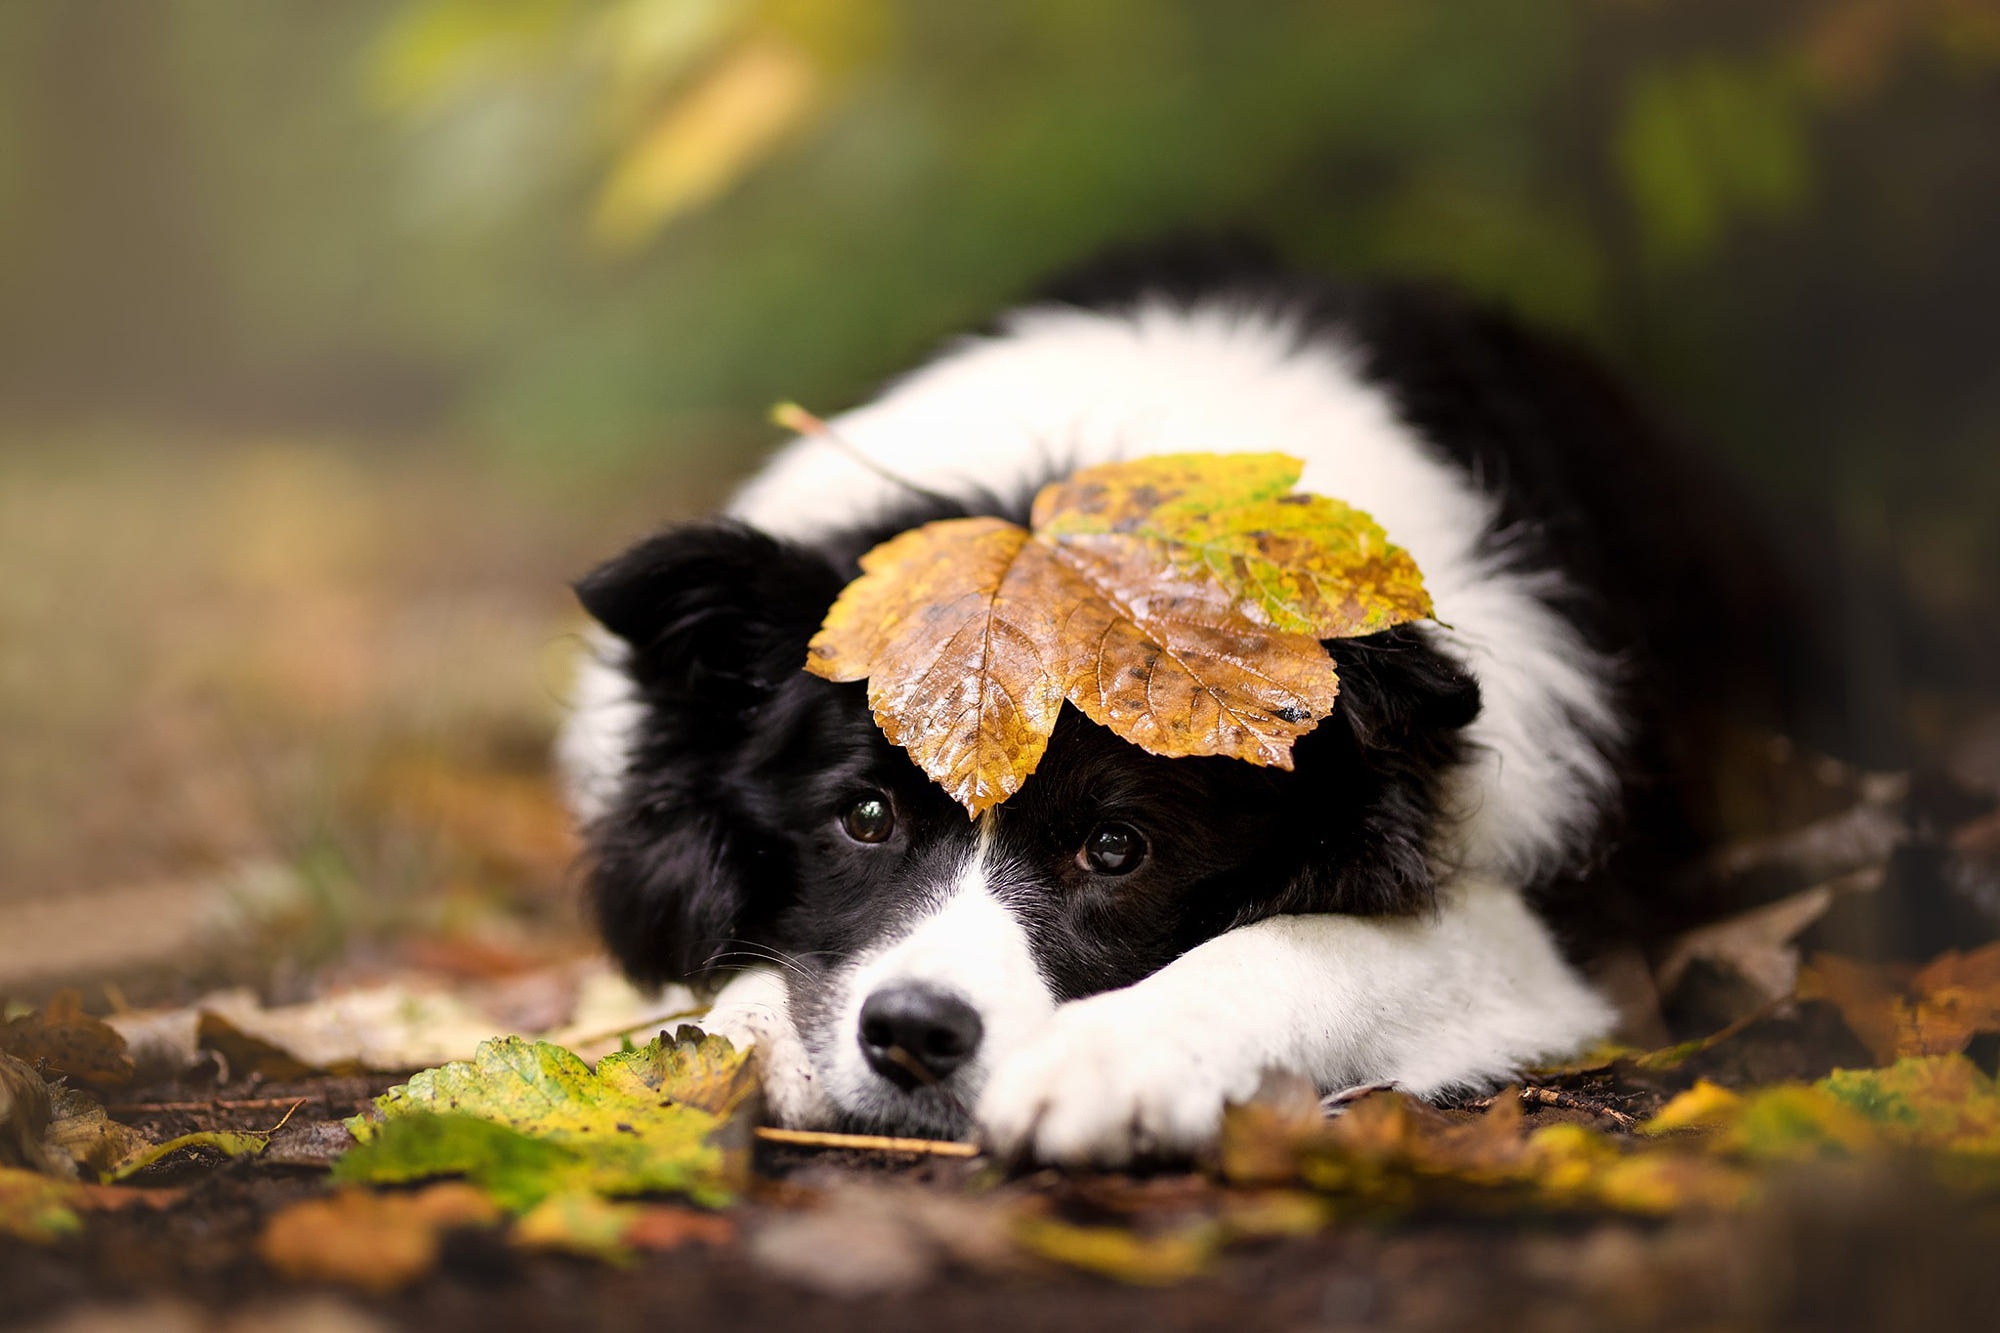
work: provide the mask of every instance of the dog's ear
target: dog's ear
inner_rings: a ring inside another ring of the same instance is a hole
[[[648,696],[687,700],[706,709],[734,710],[756,701],[805,664],[805,645],[841,589],[843,577],[822,554],[725,520],[685,526],[657,534],[593,571],[574,586],[581,604],[601,625],[629,645],[628,672]]]
[[[646,540],[581,580],[575,588],[584,607],[629,649],[619,666],[630,678],[639,707],[613,799],[589,828],[592,857],[589,892],[599,927],[610,949],[634,978],[648,982],[696,979],[739,939],[756,936],[779,906],[787,885],[782,848],[762,831],[747,803],[739,768],[759,710],[781,685],[804,670],[807,642],[840,590],[843,575],[825,556],[734,523],[706,523],[668,531]]]
[[[1463,731],[1480,713],[1480,694],[1476,680],[1430,643],[1423,630],[1408,626],[1361,638],[1328,642],[1342,682],[1334,714],[1298,743],[1298,774],[1307,779],[1293,786],[1313,808],[1301,808],[1293,823],[1310,832],[1299,851],[1287,889],[1271,911],[1406,915],[1432,910],[1438,889],[1433,861],[1448,775],[1466,758]]]

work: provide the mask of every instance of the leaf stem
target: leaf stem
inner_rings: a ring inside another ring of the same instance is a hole
[[[918,496],[946,506],[957,507],[960,502],[908,479],[883,466],[834,431],[829,424],[797,403],[787,401],[777,404],[771,409],[770,418],[774,424],[803,436],[828,443],[853,462],[885,481]]]

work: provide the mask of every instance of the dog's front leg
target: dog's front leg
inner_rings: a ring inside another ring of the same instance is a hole
[[[977,1109],[983,1132],[995,1150],[1054,1163],[1119,1166],[1138,1156],[1195,1154],[1214,1142],[1225,1104],[1250,1097],[1267,1069],[1310,1076],[1323,1090],[1385,1080],[1420,1095],[1493,1085],[1528,1063],[1565,1054],[1605,1032],[1611,1011],[1563,961],[1541,923],[1512,889],[1462,878],[1449,887],[1435,917],[1390,919],[1330,915],[1278,917],[1226,932],[1133,986],[1062,1005],[1044,1033],[996,1068]]]

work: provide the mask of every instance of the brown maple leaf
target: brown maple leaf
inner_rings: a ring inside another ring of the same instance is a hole
[[[1338,675],[1321,639],[1370,633],[1432,613],[1414,562],[1365,514],[1335,500],[1292,492],[1303,465],[1284,455],[1182,454],[1091,467],[1044,488],[1034,501],[1031,530],[997,518],[948,519],[905,532],[868,553],[810,645],[807,668],[829,680],[868,680],[870,705],[881,729],[974,816],[1017,791],[1039,762],[1065,700],[1134,745],[1163,756],[1222,755],[1289,769],[1292,743],[1330,713],[1338,692]]]

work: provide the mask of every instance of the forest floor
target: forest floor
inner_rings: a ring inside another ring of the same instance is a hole
[[[363,1250],[358,1262],[288,1258],[271,1235],[301,1205],[350,1193],[328,1179],[355,1117],[390,1087],[500,1031],[546,1034],[588,1055],[651,1036],[656,1000],[621,988],[596,961],[574,905],[575,847],[543,760],[576,627],[560,584],[659,516],[629,497],[531,495],[525,482],[469,481],[448,467],[307,444],[259,442],[148,465],[120,446],[0,463],[0,563],[37,577],[0,580],[0,730],[0,1048],[144,1141],[247,1133],[255,1152],[185,1149],[113,1186],[69,1186],[53,1212],[28,1210],[16,1176],[0,1176],[0,1326],[80,1330],[572,1326],[1367,1328],[1986,1328],[1999,1302],[2000,1020],[2000,716],[1967,707],[1929,722],[1936,756],[1916,774],[1864,774],[1772,741],[1753,748],[1735,838],[1707,871],[1754,906],[1659,952],[1609,960],[1600,978],[1625,1009],[1627,1046],[1494,1099],[1431,1110],[1380,1092],[1327,1119],[1276,1089],[1219,1158],[1133,1174],[1018,1171],[984,1157],[757,1144],[732,1171],[734,1202],[709,1212],[651,1200],[609,1242],[581,1225],[542,1241],[482,1213],[419,1228],[416,1253]],[[1926,1078],[1858,1104],[1834,1070],[1900,1070]],[[1648,1136],[1647,1121],[1695,1090],[1693,1138]],[[654,511],[699,509],[713,491],[699,486]],[[0,1132],[0,1169],[36,1147]],[[365,1230],[323,1232],[329,1252]]]

